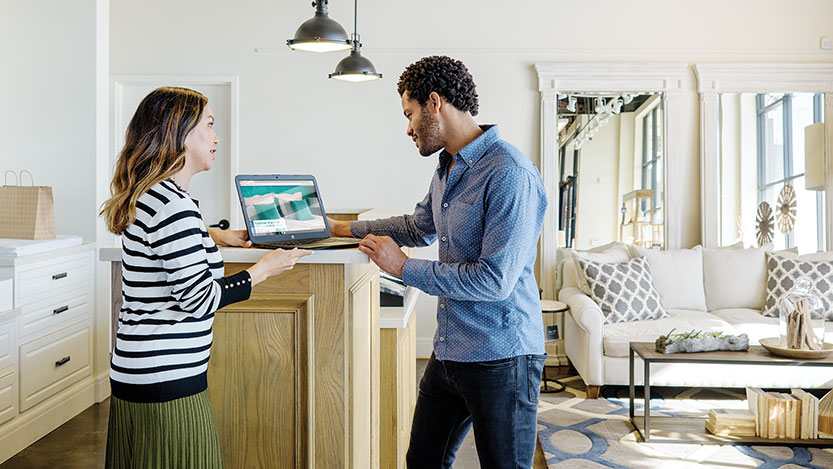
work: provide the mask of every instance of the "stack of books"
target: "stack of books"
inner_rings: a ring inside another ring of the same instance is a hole
[[[833,438],[833,389],[816,403],[817,418],[816,427],[819,438]]]
[[[754,415],[748,410],[714,409],[709,411],[708,418],[705,423],[706,428],[710,433],[720,436],[734,436],[743,437],[756,435],[756,424]]]
[[[765,392],[759,388],[747,388],[748,403],[750,411],[755,418],[755,434],[762,438],[814,439],[818,437],[818,425],[819,399],[812,395],[800,389],[792,389],[791,394],[775,392]]]

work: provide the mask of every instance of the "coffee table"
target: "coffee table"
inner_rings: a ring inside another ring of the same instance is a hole
[[[725,351],[666,354],[655,351],[655,344],[650,342],[631,342],[629,353],[629,413],[630,421],[644,442],[665,443],[727,444],[734,445],[774,445],[824,447],[833,447],[833,439],[768,439],[756,437],[717,436],[705,431],[705,417],[651,417],[650,406],[651,387],[650,380],[650,369],[652,364],[663,363],[717,364],[824,367],[833,367],[833,357],[812,360],[787,358],[774,356],[760,346],[751,346],[747,352]],[[644,361],[644,380],[643,415],[637,416],[634,411],[635,392],[634,365],[636,354]]]

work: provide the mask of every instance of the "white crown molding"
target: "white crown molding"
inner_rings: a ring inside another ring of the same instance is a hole
[[[736,93],[747,92],[799,92],[826,93],[833,92],[833,64],[821,64],[758,63],[754,64],[697,64],[693,66],[698,82],[698,93],[705,93],[711,92],[715,93],[726,92]]]
[[[678,116],[680,99],[684,78],[688,72],[688,65],[684,63],[622,63],[612,62],[606,63],[566,62],[562,63],[536,63],[534,67],[537,73],[541,103],[540,130],[541,146],[540,169],[547,193],[549,203],[539,244],[539,256],[541,269],[540,284],[544,291],[543,298],[554,299],[558,240],[557,224],[559,183],[561,176],[558,164],[557,119],[557,94],[564,92],[589,92],[593,91],[628,92],[662,92],[664,96],[664,113],[665,147],[664,181],[682,180],[684,169],[679,157],[682,153]],[[664,195],[665,219],[665,244],[667,248],[680,248],[682,243],[682,195],[675,191],[665,190]]]
[[[720,210],[719,93],[763,93],[796,92],[825,94],[825,116],[833,116],[833,63],[745,63],[741,64],[694,64],[700,97],[701,175],[701,242],[704,247],[716,247],[720,245],[719,228]],[[825,161],[825,175],[826,250],[833,250],[833,162],[833,158],[827,157]],[[825,122],[825,155],[833,155],[833,119],[828,118]]]
[[[538,73],[539,91],[556,90],[560,92],[599,91],[677,91],[682,89],[682,83],[689,65],[682,63],[536,63],[534,67]]]

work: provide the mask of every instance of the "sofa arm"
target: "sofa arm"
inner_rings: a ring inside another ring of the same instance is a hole
[[[604,386],[603,369],[603,334],[604,318],[600,307],[589,297],[577,288],[571,287],[562,289],[559,293],[559,300],[565,303],[570,307],[569,316],[565,318],[565,346],[567,355],[573,365],[580,374],[586,385]]]

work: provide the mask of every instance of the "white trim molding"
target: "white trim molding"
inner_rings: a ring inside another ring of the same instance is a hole
[[[536,63],[535,68],[538,78],[541,106],[540,128],[541,142],[540,168],[546,189],[549,204],[539,244],[539,256],[541,268],[541,285],[544,299],[554,299],[556,267],[558,196],[559,180],[557,129],[557,95],[566,92],[662,92],[664,101],[665,156],[664,181],[676,181],[682,179],[680,128],[678,118],[680,97],[688,65],[681,63]],[[680,248],[682,243],[682,195],[677,191],[664,190],[665,248]]]
[[[785,92],[825,93],[825,155],[833,155],[833,120],[828,116],[833,116],[833,64],[799,64],[775,63],[771,64],[696,64],[694,68],[698,83],[698,91],[700,95],[701,175],[701,240],[704,247],[719,247],[720,188],[719,95],[723,93],[760,93]],[[833,172],[833,158],[825,158],[825,182],[826,250],[833,250]]]
[[[229,87],[230,112],[229,121],[230,139],[228,143],[229,151],[229,176],[228,185],[226,189],[229,202],[229,208],[228,219],[234,229],[240,228],[242,217],[238,208],[239,204],[234,182],[234,178],[239,172],[239,155],[238,151],[239,133],[239,77],[235,75],[115,75],[111,77],[111,86],[112,126],[110,130],[113,147],[111,153],[114,159],[123,142],[124,136],[116,134],[117,129],[126,128],[126,124],[122,122],[122,92],[125,85],[184,86],[185,87],[203,85],[225,85]]]

